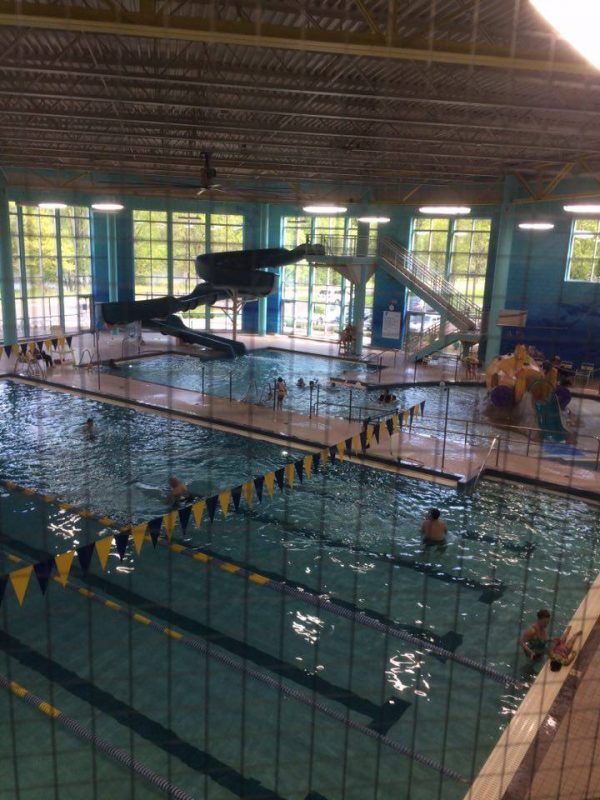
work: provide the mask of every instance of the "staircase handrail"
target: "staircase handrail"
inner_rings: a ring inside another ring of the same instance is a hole
[[[429,291],[440,296],[445,303],[458,313],[469,319],[476,328],[480,324],[481,310],[465,296],[457,291],[451,283],[434,271],[412,253],[392,239],[386,237],[379,240],[378,254],[399,271],[404,271],[409,273]]]
[[[438,322],[424,330],[412,332],[405,338],[404,347],[405,352],[410,355],[427,346],[433,342],[441,336],[441,324]]]

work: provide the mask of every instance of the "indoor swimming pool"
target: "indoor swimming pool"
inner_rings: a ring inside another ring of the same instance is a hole
[[[414,800],[463,798],[467,786],[439,771],[446,768],[471,781],[519,704],[531,675],[517,639],[540,606],[551,608],[555,632],[566,624],[600,568],[598,509],[583,501],[484,480],[474,496],[457,495],[455,489],[345,462],[320,470],[311,480],[228,514],[173,533],[174,549],[146,543],[137,557],[131,543],[122,563],[113,550],[104,573],[94,556],[87,578],[75,562],[68,588],[51,584],[45,597],[32,585],[21,608],[9,586],[2,604],[1,672],[134,756],[193,797],[215,799],[321,800],[408,797]],[[16,384],[0,385],[1,476],[124,520],[139,521],[166,510],[158,494],[172,471],[203,493],[215,492],[300,457],[302,453],[160,417]],[[13,736],[0,738],[0,798],[14,797],[17,780],[24,799],[44,798],[50,775],[64,788],[59,797],[81,797],[81,785],[106,780],[95,796],[105,798],[120,781],[134,783],[136,798],[158,796],[133,774],[119,768],[7,693],[0,690],[0,713],[14,718]],[[106,535],[103,525],[38,497],[3,489],[0,493],[0,558],[3,574],[21,564],[38,562]],[[418,531],[423,512],[439,506],[451,532],[446,547],[423,550]],[[100,430],[97,442],[80,444],[80,425],[91,414]],[[441,649],[434,653],[397,634],[426,639]],[[499,683],[476,665],[483,665],[517,683]],[[429,764],[398,753],[397,744],[411,748]],[[366,624],[362,611],[384,628]],[[240,565],[260,579],[247,579]]]

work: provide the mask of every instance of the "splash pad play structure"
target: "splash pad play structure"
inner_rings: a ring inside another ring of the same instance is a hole
[[[519,423],[531,428],[538,427],[540,438],[544,441],[560,442],[567,439],[569,432],[564,422],[563,412],[572,398],[566,386],[558,386],[558,368],[546,361],[542,366],[532,357],[525,345],[519,344],[512,354],[497,357],[486,370],[486,386],[489,392],[489,403],[494,408],[516,411]]]

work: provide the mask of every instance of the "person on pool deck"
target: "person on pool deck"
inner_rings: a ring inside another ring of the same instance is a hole
[[[391,403],[396,401],[396,396],[390,393],[390,391],[387,387],[379,397],[378,401],[385,403]]]
[[[280,376],[277,380],[275,385],[276,399],[276,406],[277,410],[282,410],[283,406],[283,402],[287,394],[287,387],[284,379]]]
[[[521,646],[530,660],[538,660],[544,653],[546,649],[548,639],[547,634],[547,628],[551,617],[550,612],[546,609],[542,609],[537,612],[537,620],[525,630],[520,640]]]
[[[439,509],[432,508],[425,519],[422,523],[421,528],[424,544],[439,544],[444,542],[447,534],[447,525],[441,517]]]
[[[186,500],[189,496],[189,492],[187,486],[180,481],[176,476],[171,476],[169,479],[169,492],[167,496],[167,503],[173,504],[181,500]]]
[[[97,429],[95,423],[91,417],[86,420],[83,429],[84,437],[91,441],[97,439]]]
[[[569,666],[577,656],[577,652],[574,648],[575,641],[582,635],[582,631],[579,631],[569,638],[571,626],[568,626],[561,637],[554,639],[549,654],[551,671],[559,671],[562,666]]]

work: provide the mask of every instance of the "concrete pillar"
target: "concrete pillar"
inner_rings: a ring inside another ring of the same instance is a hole
[[[0,288],[2,308],[3,334],[3,342],[7,345],[16,343],[17,337],[15,299],[12,257],[10,221],[9,214],[8,195],[6,187],[2,186],[0,190]]]

